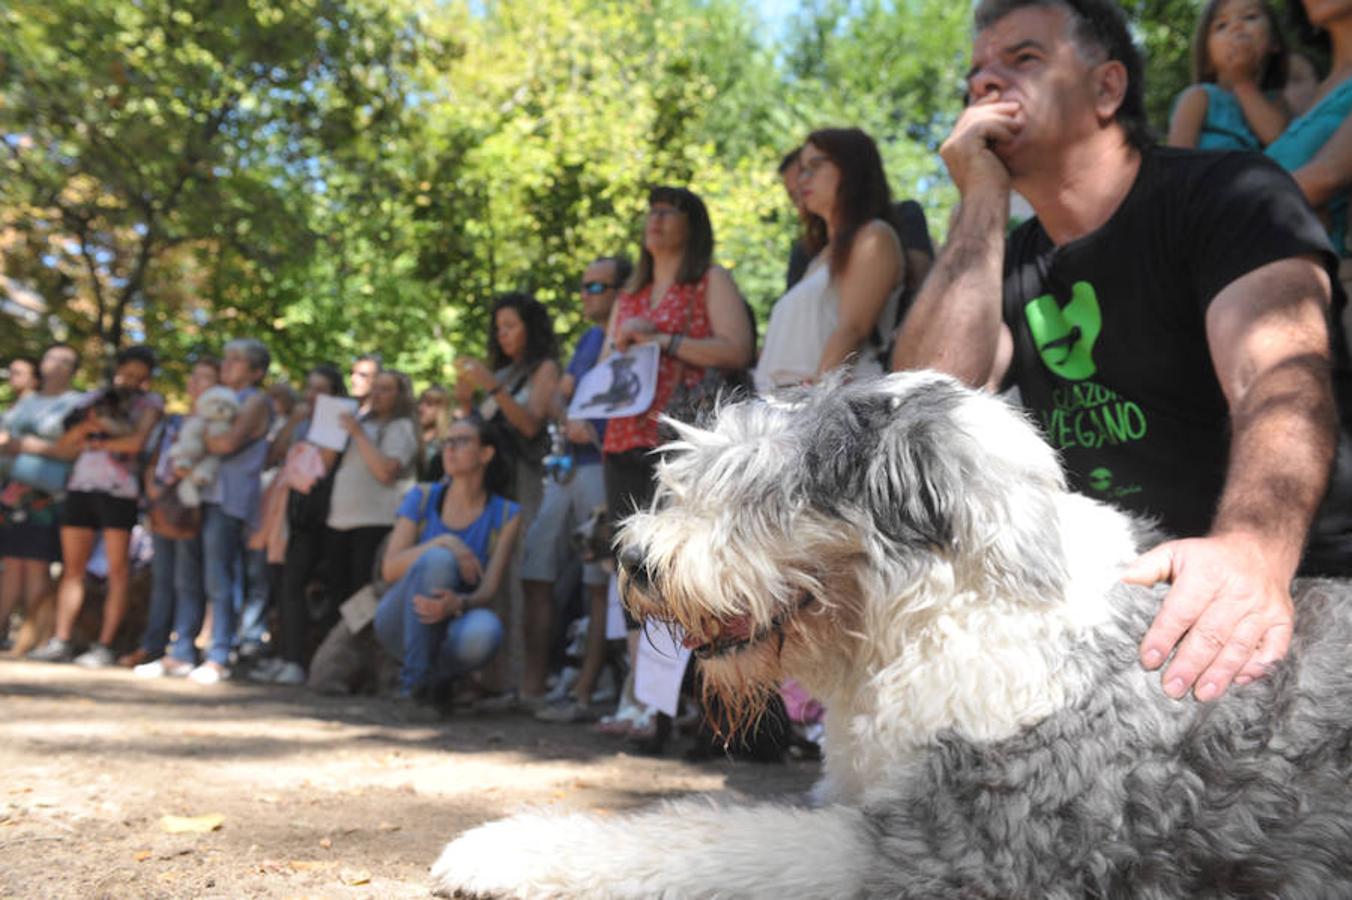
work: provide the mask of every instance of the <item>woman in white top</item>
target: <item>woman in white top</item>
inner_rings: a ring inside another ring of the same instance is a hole
[[[798,187],[803,205],[809,215],[804,243],[813,260],[805,276],[777,302],[771,314],[762,353],[754,374],[757,389],[763,393],[782,387],[809,382],[845,364],[857,373],[882,373],[879,357],[896,324],[897,306],[906,276],[902,246],[892,222],[891,196],[875,142],[859,128],[817,130],[810,135],[801,149]]]
[[[419,450],[411,383],[405,374],[388,368],[375,376],[371,391],[369,412],[359,419],[345,414],[340,421],[351,437],[335,473],[327,521],[328,533],[326,554],[330,568],[330,599],[334,609],[371,580],[376,553],[382,540],[394,525],[401,498],[414,483]]]

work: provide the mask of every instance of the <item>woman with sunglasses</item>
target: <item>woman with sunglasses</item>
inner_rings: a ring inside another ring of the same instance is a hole
[[[680,187],[656,187],[651,190],[642,247],[635,274],[615,301],[607,331],[608,344],[621,353],[638,343],[656,343],[661,352],[655,394],[649,409],[639,415],[610,419],[603,442],[607,505],[613,523],[650,504],[655,490],[655,448],[661,443],[657,421],[677,394],[678,383],[693,388],[701,382],[707,367],[731,371],[749,366],[754,352],[754,324],[729,272],[713,263],[714,234],[706,208],[699,195]],[[623,731],[625,719],[636,719],[643,714],[633,704],[622,701],[617,728]],[[637,623],[630,620],[628,640],[632,659],[638,643]],[[657,746],[660,750],[661,731],[670,721],[659,717]],[[626,694],[631,696],[632,684],[626,684]]]
[[[383,648],[401,661],[399,697],[421,698],[438,693],[451,680],[483,667],[492,659],[503,639],[503,624],[490,608],[504,578],[521,525],[518,505],[500,495],[506,480],[506,465],[483,421],[476,416],[456,420],[449,429],[441,452],[446,481],[416,486],[405,495],[382,563],[382,576],[392,584],[381,598],[375,618],[375,632]]]
[[[905,255],[892,218],[890,192],[875,142],[860,129],[822,129],[811,133],[799,154],[798,194],[807,213],[805,246],[812,260],[803,278],[773,306],[764,346],[754,374],[757,390],[764,394],[780,387],[810,382],[839,367],[848,366],[856,373],[883,373],[882,355],[898,317],[898,305],[905,281]]]

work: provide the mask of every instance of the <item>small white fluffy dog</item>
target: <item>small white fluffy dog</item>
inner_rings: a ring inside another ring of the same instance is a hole
[[[432,870],[438,891],[459,896],[552,897],[798,897],[1035,898],[1352,897],[1352,590],[1335,580],[1296,583],[1297,626],[1289,658],[1274,673],[1211,704],[1169,700],[1136,653],[1162,592],[1121,585],[1122,568],[1157,537],[1111,507],[1067,491],[1055,456],[1028,422],[1001,402],[932,373],[911,373],[725,408],[712,431],[684,428],[661,466],[658,501],[624,525],[620,552],[627,602],[637,613],[680,623],[701,660],[706,684],[747,722],[782,677],[792,675],[827,704],[827,761],[815,809],[769,804],[731,808],[690,800],[627,816],[525,814],[473,829],[449,844]]]
[[[201,502],[200,489],[214,481],[220,465],[220,457],[207,452],[205,439],[223,434],[229,430],[239,410],[239,403],[233,390],[224,386],[215,386],[203,392],[196,401],[192,415],[186,418],[169,452],[175,468],[188,469],[189,473],[178,482],[177,489],[180,502],[186,507],[198,507]]]

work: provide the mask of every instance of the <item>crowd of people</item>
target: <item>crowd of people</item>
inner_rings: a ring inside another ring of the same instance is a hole
[[[1282,654],[1291,614],[1280,584],[1298,569],[1346,574],[1352,563],[1342,474],[1324,504],[1329,467],[1352,462],[1337,440],[1335,382],[1346,359],[1346,334],[1328,315],[1349,257],[1347,195],[1352,179],[1352,1],[1308,0],[1291,4],[1302,38],[1325,42],[1332,65],[1321,77],[1313,54],[1295,50],[1266,0],[1210,0],[1196,28],[1193,85],[1178,100],[1167,143],[1227,153],[1198,154],[1154,145],[1144,119],[1141,64],[1118,8],[1106,0],[988,0],[980,5],[967,105],[942,153],[963,200],[937,260],[920,205],[893,201],[877,144],[858,128],[818,129],[784,158],[779,171],[802,226],[757,353],[757,324],[730,271],[714,263],[714,227],[701,196],[682,186],[652,188],[636,264],[620,252],[594,259],[580,274],[578,301],[589,324],[564,365],[550,309],[525,293],[504,294],[492,304],[486,359],[458,356],[454,384],[423,389],[370,352],[343,370],[320,362],[297,388],[272,380],[268,347],[251,336],[227,342],[219,358],[196,358],[182,390],[189,412],[168,414],[149,347],[119,350],[105,387],[75,392],[80,354],[65,343],[8,366],[15,402],[0,420],[0,637],[17,614],[53,604],[52,634],[28,658],[215,684],[231,677],[327,690],[385,689],[408,701],[527,709],[548,722],[586,722],[613,705],[601,726],[663,745],[672,723],[635,700],[632,683],[641,624],[627,617],[625,641],[606,638],[614,565],[575,534],[652,502],[666,414],[681,419],[719,390],[770,393],[844,370],[850,378],[927,365],[995,390],[1013,387],[1062,454],[1076,489],[1155,517],[1185,541],[1164,545],[1154,576],[1183,585],[1181,560],[1198,572],[1231,562],[1277,599],[1238,605],[1229,619],[1191,593],[1189,610],[1151,629],[1142,661],[1157,667],[1196,622],[1224,631],[1209,657],[1186,639],[1166,675],[1168,691],[1216,695]],[[651,404],[639,414],[589,418],[567,412],[582,379],[612,356],[649,344],[659,353]],[[153,544],[144,633],[124,635],[138,528]],[[202,452],[218,462],[206,481],[183,458],[204,400],[223,387],[232,415],[201,433]],[[95,553],[103,560],[97,629],[77,636]],[[325,397],[346,399],[335,421],[342,440],[316,441]],[[787,717],[805,726],[821,713],[787,684]],[[1006,235],[1012,191],[1026,197],[1037,218]],[[605,671],[619,672],[614,691],[602,691]]]

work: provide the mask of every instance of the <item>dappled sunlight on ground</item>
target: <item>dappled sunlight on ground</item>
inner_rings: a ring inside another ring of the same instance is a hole
[[[206,689],[183,681],[136,679],[124,670],[100,672],[0,659],[0,896],[426,896],[425,872],[444,842],[466,828],[524,806],[616,811],[691,792],[744,796],[800,795],[816,778],[817,766],[800,762],[777,767],[725,762],[695,766],[674,759],[642,759],[617,752],[622,745],[583,726],[550,726],[519,716],[438,720],[423,711],[372,698],[325,698],[300,689],[227,684]],[[165,815],[187,817],[193,827],[211,827],[207,816],[221,816],[218,829],[171,833]]]

